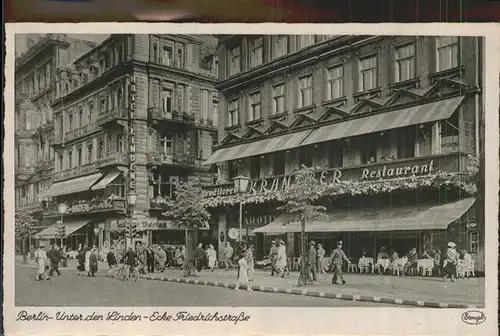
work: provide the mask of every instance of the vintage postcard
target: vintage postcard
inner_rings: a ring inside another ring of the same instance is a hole
[[[6,335],[178,335],[315,335],[494,335],[497,315],[499,56],[499,27],[493,24],[259,25],[145,24],[36,24],[6,24],[4,188],[4,319]]]

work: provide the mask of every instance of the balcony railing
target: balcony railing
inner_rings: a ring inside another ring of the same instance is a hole
[[[34,173],[35,171],[35,167],[32,166],[28,167],[19,167],[19,166],[15,168],[15,174],[19,176],[20,175],[30,175]]]
[[[104,156],[98,159],[97,162],[97,168],[104,168],[102,167],[118,164],[127,164],[128,162],[127,152],[116,152]]]
[[[148,153],[148,162],[155,164],[170,164],[187,165],[189,166],[196,165],[198,160],[195,156],[184,154],[169,153],[165,153],[158,151],[159,152]]]
[[[176,111],[168,112],[164,111],[162,108],[156,107],[149,107],[148,110],[148,118],[155,120],[166,121],[170,121],[180,123],[190,124],[194,124],[196,119],[194,114],[189,114],[185,112],[180,112]]]
[[[50,160],[44,160],[36,164],[36,170],[45,170],[50,169],[54,167],[55,160],[54,159]]]
[[[118,107],[111,110],[100,113],[97,120],[97,125],[101,126],[112,121],[119,119],[126,120],[128,117],[128,110],[122,107]]]
[[[93,162],[95,163],[84,164],[86,165],[74,167],[68,170],[63,171],[54,173],[54,181],[57,181],[64,180],[76,177],[83,175],[87,175],[93,172],[97,171],[97,162]]]
[[[167,199],[166,199],[162,197],[157,197],[150,199],[150,210],[165,211],[169,209],[169,205],[168,204]]]
[[[69,205],[65,214],[65,216],[68,216],[80,214],[96,213],[105,212],[125,212],[127,207],[125,199],[119,198],[114,199],[96,199],[88,201],[84,200],[81,200]],[[56,204],[49,205],[49,209],[43,212],[43,217],[57,217],[61,215],[58,212],[58,208]]]
[[[78,138],[81,137],[85,136],[93,132],[98,128],[95,124],[89,124],[91,125],[86,125],[80,128],[74,130],[65,134],[64,139],[65,142],[68,142]]]

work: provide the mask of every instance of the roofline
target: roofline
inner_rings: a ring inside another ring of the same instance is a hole
[[[26,51],[23,55],[19,56],[15,63],[16,63],[15,67],[16,71],[17,71],[28,63],[37,55],[42,52],[46,48],[51,45],[57,45],[64,48],[68,48],[70,44],[69,42],[54,38],[52,35],[48,35],[39,41],[32,47]]]

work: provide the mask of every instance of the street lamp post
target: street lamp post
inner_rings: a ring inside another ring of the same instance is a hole
[[[67,207],[65,203],[60,203],[58,206],[58,211],[60,215],[61,233],[60,241],[61,247],[61,249],[63,245],[63,241],[62,228],[64,225],[63,219],[65,212],[66,214],[67,208]]]
[[[233,179],[235,191],[239,194],[242,194],[247,192],[250,180],[248,177],[242,176],[238,176]],[[239,240],[241,243],[242,239],[242,235],[243,217],[243,201],[240,201],[239,206]]]
[[[127,202],[129,213],[130,213],[129,218],[129,224],[128,228],[131,247],[132,245],[132,229],[134,214],[134,210],[137,199],[137,194],[132,192],[127,194]],[[125,246],[126,250],[129,246]],[[124,241],[127,242],[127,240]]]

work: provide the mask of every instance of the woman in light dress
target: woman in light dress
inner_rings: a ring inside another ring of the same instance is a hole
[[[236,285],[235,290],[238,291],[241,285],[246,285],[247,287],[247,291],[252,291],[250,284],[249,286],[248,275],[248,267],[245,250],[240,255],[239,257],[238,264],[239,265],[238,276]]]
[[[35,280],[39,281],[45,279],[49,280],[46,276],[46,266],[48,266],[48,260],[47,255],[45,250],[45,246],[41,245],[37,250],[35,250],[34,254],[35,262],[36,260],[38,266],[37,269],[36,279]]]
[[[247,261],[248,271],[247,270],[248,276],[248,281],[253,281],[255,269],[254,271],[254,262],[253,245],[250,245],[248,249],[246,250],[245,257]]]
[[[85,271],[86,271],[88,276],[90,276],[90,257],[92,253],[92,249],[89,247],[88,247],[85,253]]]
[[[317,255],[318,253],[318,258],[317,263],[319,275],[320,277],[324,275],[325,276],[327,275],[326,270],[325,260],[324,255],[325,257],[325,251],[321,244],[318,244]]]
[[[279,243],[277,260],[276,265],[277,268],[281,277],[284,277],[285,272],[287,268],[287,260],[286,247],[284,241],[280,240]]]
[[[207,250],[208,264],[209,268],[213,273],[214,271],[217,259],[217,254],[212,244],[210,244]]]

